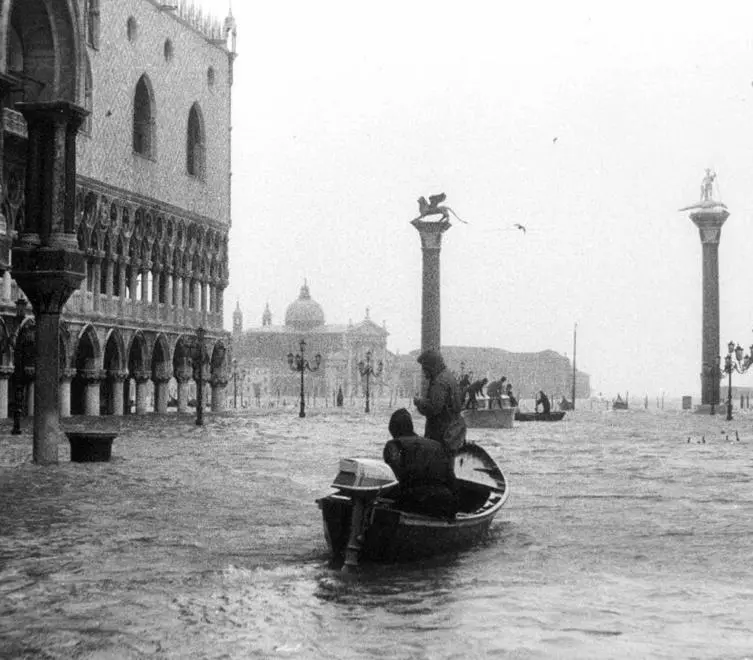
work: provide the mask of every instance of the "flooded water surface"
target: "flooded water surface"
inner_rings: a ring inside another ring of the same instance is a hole
[[[512,430],[470,430],[469,437],[483,445],[504,469],[511,482],[511,496],[480,548],[411,565],[367,566],[350,578],[330,569],[316,498],[327,493],[341,455],[380,456],[390,410],[383,408],[368,416],[355,410],[314,410],[302,421],[294,411],[206,417],[206,427],[196,427],[191,416],[121,420],[110,463],[74,464],[62,444],[60,466],[41,468],[30,463],[31,436],[10,436],[8,424],[0,428],[0,657],[59,658],[697,658],[753,658],[753,580],[753,414],[738,413],[734,422],[675,411],[575,411],[558,423],[522,423]]]

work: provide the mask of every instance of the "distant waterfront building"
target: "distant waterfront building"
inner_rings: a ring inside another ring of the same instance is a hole
[[[228,374],[229,333],[223,331],[223,294],[228,282],[228,234],[230,226],[230,115],[236,28],[232,15],[221,23],[188,0],[165,3],[154,0],[0,0],[0,174],[0,270],[3,274],[0,295],[2,363],[0,367],[0,417],[7,417],[9,392],[15,391],[14,352],[22,358],[21,373],[30,413],[34,383],[34,320],[30,313],[17,333],[14,303],[20,293],[11,278],[9,247],[19,229],[27,226],[24,190],[28,141],[26,121],[17,103],[67,101],[85,108],[89,113],[75,138],[77,171],[75,214],[78,246],[87,259],[86,278],[64,307],[60,331],[61,353],[60,414],[124,414],[134,401],[136,414],[167,411],[168,391],[176,392],[178,409],[185,410],[194,373],[189,346],[198,326],[206,328],[207,377],[215,410],[223,408]]]
[[[536,392],[543,389],[555,405],[563,398],[571,399],[573,373],[571,359],[550,350],[528,353],[515,353],[496,348],[485,347],[442,346],[441,352],[449,369],[459,374],[462,362],[466,372],[473,372],[473,380],[485,378],[496,380],[506,376],[519,400],[534,398]],[[420,371],[416,362],[417,350],[398,358],[396,368],[399,373],[399,396],[408,395],[419,387],[421,382]],[[590,398],[590,375],[576,370],[576,397],[582,399]]]
[[[300,389],[300,374],[290,371],[286,357],[289,353],[298,354],[301,338],[306,342],[304,356],[312,364],[317,353],[322,355],[320,370],[304,376],[305,389],[311,396],[333,398],[341,386],[346,398],[362,395],[363,380],[358,371],[358,364],[371,350],[373,367],[381,360],[385,366],[382,378],[372,379],[372,388],[379,394],[389,377],[392,355],[387,351],[386,344],[389,335],[384,323],[380,326],[371,319],[368,307],[363,319],[359,323],[327,324],[322,306],[312,298],[308,284],[304,281],[298,297],[286,309],[283,324],[274,325],[271,308],[266,305],[261,318],[261,325],[245,328],[239,302],[233,315],[233,354],[236,359],[244,400],[255,385],[264,399],[290,398],[298,396]]]

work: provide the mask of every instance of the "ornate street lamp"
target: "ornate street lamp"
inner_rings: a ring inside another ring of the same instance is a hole
[[[728,374],[728,378],[727,421],[732,420],[732,394],[731,390],[732,384],[732,374],[734,370],[743,375],[753,364],[753,344],[750,348],[750,354],[743,356],[743,348],[738,344],[731,341],[728,345],[728,353],[725,357],[724,368],[724,372]]]
[[[306,344],[304,339],[300,339],[300,353],[294,356],[292,352],[287,355],[287,360],[289,368],[294,372],[300,372],[300,406],[299,417],[304,419],[305,415],[304,374],[307,370],[311,372],[318,370],[321,362],[321,354],[317,353],[314,357],[314,366],[311,366],[305,358],[305,348]]]
[[[377,364],[376,370],[372,367],[371,362],[372,354],[369,349],[366,353],[366,363],[362,359],[357,365],[359,372],[362,377],[365,376],[366,380],[366,387],[365,394],[366,398],[365,409],[366,414],[370,412],[369,402],[370,398],[369,381],[371,375],[378,377],[380,376],[383,370],[383,362],[380,360]]]
[[[23,407],[23,396],[24,392],[23,381],[23,357],[21,353],[20,339],[21,327],[25,317],[25,311],[27,303],[25,298],[19,297],[16,302],[15,331],[14,354],[14,386],[13,427],[11,433],[15,435],[21,434],[21,418]]]

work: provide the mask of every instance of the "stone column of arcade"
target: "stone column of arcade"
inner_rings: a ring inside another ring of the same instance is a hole
[[[226,400],[226,388],[228,383],[228,379],[217,375],[211,377],[210,381],[211,391],[211,408],[212,412],[223,412],[227,409]]]
[[[0,369],[0,419],[7,419],[10,408],[9,403],[9,380],[13,372],[13,366],[2,366]]]
[[[159,414],[165,414],[168,410],[168,388],[171,375],[166,364],[160,364],[155,371],[154,377],[155,399],[154,397],[155,412]]]
[[[60,392],[60,415],[63,419],[71,416],[71,384],[73,379],[76,375],[76,369],[66,368],[61,371],[59,388]]]
[[[725,205],[712,199],[709,193],[700,203],[682,210],[690,210],[690,218],[699,230],[702,247],[702,361],[701,384],[701,405],[696,409],[696,413],[710,414],[719,403],[721,371],[720,366],[719,281],[719,262],[718,251],[722,226],[730,214]]]
[[[125,370],[110,373],[112,393],[112,416],[124,416],[124,384],[128,376],[128,372]]]
[[[85,414],[88,416],[99,416],[101,407],[101,383],[106,376],[106,371],[97,369],[88,369],[83,372],[85,380]]]
[[[190,381],[193,377],[193,372],[192,367],[188,364],[183,364],[176,370],[175,375],[177,383],[177,402],[178,412],[183,413],[188,412],[189,390],[189,385]]]
[[[74,224],[76,167],[76,133],[88,111],[64,100],[46,103],[17,103],[16,108],[24,115],[28,129],[25,198],[25,224],[19,231],[12,253],[12,275],[31,303],[36,319],[36,373],[33,436],[33,459],[37,464],[58,463],[58,443],[61,438],[59,400],[60,365],[58,333],[62,307],[84,278],[85,262],[83,253],[78,250]]]
[[[442,235],[452,225],[448,222],[428,221],[417,219],[411,223],[419,232],[422,248],[423,263],[422,274],[422,315],[421,352],[430,349],[441,350],[441,327],[440,282],[440,258]]]
[[[149,397],[148,384],[151,378],[150,372],[146,371],[137,371],[134,375],[136,383],[136,415],[143,415],[147,414]]]

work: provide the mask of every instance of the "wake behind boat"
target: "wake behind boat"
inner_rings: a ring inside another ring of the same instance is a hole
[[[473,545],[485,535],[494,517],[508,498],[508,481],[497,464],[481,446],[468,442],[455,454],[454,465],[460,496],[460,511],[452,518],[440,518],[399,510],[392,498],[398,487],[394,474],[387,464],[374,459],[341,459],[339,471],[332,485],[335,492],[317,500],[323,516],[325,534],[333,565],[347,570],[355,568],[362,560],[383,561],[404,561],[459,550]]]

